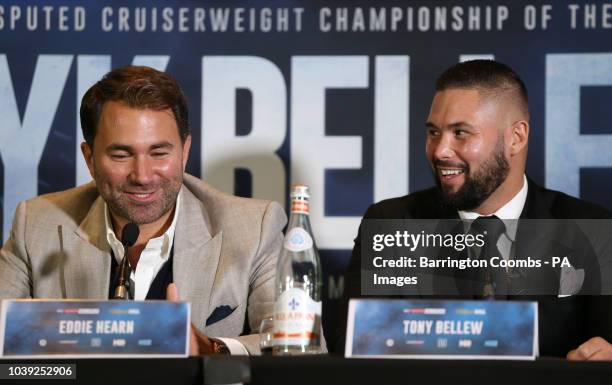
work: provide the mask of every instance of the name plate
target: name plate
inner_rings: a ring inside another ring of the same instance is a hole
[[[345,357],[380,358],[462,359],[503,359],[534,360],[538,350],[538,315],[536,302],[500,301],[357,299],[352,299],[349,304],[349,308]]]
[[[86,357],[184,357],[188,355],[188,349],[190,318],[190,308],[187,302],[144,301],[20,300],[3,300],[0,321],[0,352],[4,357],[19,358]]]

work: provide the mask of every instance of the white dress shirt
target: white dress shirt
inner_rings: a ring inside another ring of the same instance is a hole
[[[141,254],[135,269],[132,269],[130,276],[130,294],[132,299],[139,300],[144,300],[155,277],[169,257],[172,249],[176,225],[180,204],[180,193],[177,199],[172,222],[164,234],[158,237],[150,239],[147,243]],[[106,235],[108,243],[112,250],[117,263],[120,264],[123,258],[125,252],[122,244],[117,238],[112,227],[108,206],[105,204],[105,213]]]

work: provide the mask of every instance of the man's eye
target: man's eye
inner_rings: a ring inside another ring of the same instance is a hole
[[[128,158],[130,156],[127,154],[112,154],[110,155],[112,159],[119,160]]]
[[[435,129],[428,129],[427,134],[429,135],[427,136],[435,137],[439,136],[439,131]]]
[[[156,153],[152,153],[152,156],[157,158],[162,157],[164,157],[168,155],[168,152],[154,152]]]
[[[459,129],[458,129],[456,130],[455,131],[455,136],[459,137],[463,137],[467,135],[468,133],[467,131]]]

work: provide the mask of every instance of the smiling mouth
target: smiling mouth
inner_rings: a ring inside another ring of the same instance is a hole
[[[125,193],[133,199],[138,200],[146,200],[152,197],[155,193],[155,191],[149,192],[132,192],[126,191]]]
[[[442,168],[438,167],[438,171],[439,175],[444,176],[442,177],[447,177],[459,175],[464,173],[464,171],[463,169],[459,169],[453,168],[454,169],[448,168]]]

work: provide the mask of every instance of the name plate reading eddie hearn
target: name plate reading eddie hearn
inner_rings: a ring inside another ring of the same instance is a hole
[[[500,301],[358,299],[350,300],[345,351],[345,357],[382,358],[466,359],[512,359],[533,360],[537,354],[538,344],[538,315],[536,302]]]
[[[184,357],[188,355],[190,312],[189,304],[185,302],[147,301],[92,301],[70,300],[65,301],[47,300],[2,300],[0,323],[0,351],[3,357],[32,358],[73,357]]]

